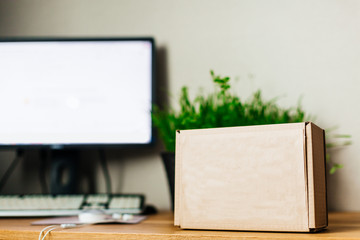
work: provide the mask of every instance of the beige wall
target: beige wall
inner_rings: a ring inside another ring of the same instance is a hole
[[[272,0],[268,1],[250,0],[186,0],[182,1],[168,0],[76,0],[1,0],[0,5],[0,36],[132,36],[149,35],[155,37],[166,61],[160,61],[161,76],[168,81],[168,87],[175,97],[182,85],[189,85],[195,94],[200,87],[211,91],[212,86],[209,76],[209,69],[239,79],[235,84],[237,92],[245,97],[258,88],[262,89],[265,97],[285,96],[278,101],[282,106],[295,105],[301,95],[303,106],[310,113],[317,116],[316,123],[324,128],[339,126],[338,132],[352,134],[354,143],[349,147],[334,153],[337,161],[345,165],[344,169],[329,177],[329,201],[331,209],[340,210],[360,210],[360,149],[359,144],[360,128],[359,124],[360,110],[359,104],[360,76],[360,2],[353,0],[332,0],[302,1]],[[111,153],[111,172],[115,190],[132,192],[145,192],[150,202],[161,208],[169,208],[169,202],[165,174],[156,150],[150,150],[143,153],[127,152],[121,157],[121,151]],[[0,174],[9,161],[11,153],[3,153]],[[97,177],[100,190],[105,190],[100,171]],[[21,182],[22,174],[18,171],[13,181]],[[36,175],[32,179],[35,185]],[[8,185],[6,191],[12,191]]]

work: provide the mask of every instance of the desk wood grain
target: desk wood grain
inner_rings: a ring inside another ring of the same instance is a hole
[[[134,225],[109,224],[95,225],[91,225],[70,229],[57,229],[51,232],[46,238],[47,240],[64,239],[105,239],[115,239],[138,240],[142,239],[153,240],[171,239],[169,240],[192,239],[206,240],[215,239],[243,239],[260,240],[269,239],[302,239],[306,240],[315,239],[329,240],[346,239],[360,239],[360,213],[345,212],[333,213],[329,213],[329,226],[327,230],[319,233],[282,233],[260,232],[219,231],[183,230],[173,226],[173,214],[169,212],[165,212],[151,216],[142,223]],[[37,239],[40,232],[45,226],[31,226],[30,223],[39,219],[29,218],[25,219],[19,218],[4,218],[0,220],[0,239]]]

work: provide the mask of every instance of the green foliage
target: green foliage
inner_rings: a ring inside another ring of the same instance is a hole
[[[292,108],[282,108],[276,104],[276,99],[268,101],[263,100],[260,89],[253,93],[250,98],[245,101],[241,101],[239,97],[230,92],[230,78],[216,75],[211,71],[211,77],[216,87],[215,92],[206,96],[202,95],[197,96],[194,100],[190,100],[187,87],[181,88],[181,95],[179,101],[180,111],[168,110],[162,110],[155,106],[152,115],[153,122],[158,129],[167,151],[171,152],[175,152],[175,142],[176,130],[223,127],[269,124],[288,123],[310,121],[310,116],[306,115],[300,104]],[[330,168],[329,173],[332,174],[338,169],[342,168],[343,164],[334,163],[330,156],[330,151],[351,144],[350,135],[331,134],[334,129],[330,129],[326,131],[326,143],[327,153],[326,158]]]
[[[343,168],[343,164],[334,163],[331,157],[330,151],[331,152],[335,150],[338,150],[344,147],[352,144],[351,137],[350,135],[340,134],[335,134],[331,133],[336,129],[329,129],[327,130],[326,131],[326,149],[327,147],[326,160],[327,162],[330,167],[329,173],[331,174],[335,173],[337,169]]]
[[[152,115],[154,125],[158,128],[160,135],[164,142],[167,151],[175,152],[175,131],[177,130],[222,127],[241,126],[286,123],[301,122],[305,121],[305,113],[300,105],[293,108],[282,108],[276,104],[276,100],[265,101],[263,98],[260,90],[254,92],[250,98],[245,101],[243,101],[237,96],[229,92],[231,87],[229,83],[230,77],[223,77],[216,75],[211,71],[211,76],[216,88],[215,92],[206,96],[200,95],[193,100],[189,99],[188,88],[184,86],[181,91],[180,102],[180,111],[168,110],[162,110],[155,106]]]

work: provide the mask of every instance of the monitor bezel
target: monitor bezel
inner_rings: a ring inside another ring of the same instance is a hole
[[[152,108],[155,103],[156,65],[156,54],[155,39],[152,37],[0,37],[0,44],[3,42],[93,42],[120,41],[124,42],[129,41],[145,41],[151,43],[151,64],[152,62],[151,71],[151,108],[150,110],[152,114]],[[83,149],[106,148],[126,148],[149,147],[154,146],[155,142],[155,132],[153,123],[151,120],[151,137],[149,142],[145,143],[103,143],[105,144],[97,143],[86,143],[82,144],[75,143],[47,144],[0,144],[0,149],[51,149],[55,150],[70,149]]]

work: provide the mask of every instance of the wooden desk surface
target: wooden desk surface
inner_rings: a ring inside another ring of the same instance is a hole
[[[342,239],[360,239],[360,213],[329,213],[329,226],[327,230],[319,233],[281,233],[259,232],[216,231],[183,230],[173,226],[173,213],[166,212],[151,216],[142,223],[134,225],[109,224],[84,226],[71,229],[57,229],[51,232],[45,239],[123,239],[132,240],[145,239],[149,240],[156,239],[187,239],[199,239],[203,240],[212,239],[249,239],[253,240],[260,239],[327,239],[331,240]],[[0,239],[37,239],[40,231],[46,226],[30,226],[31,222],[39,219],[24,219],[4,218],[0,220]]]

